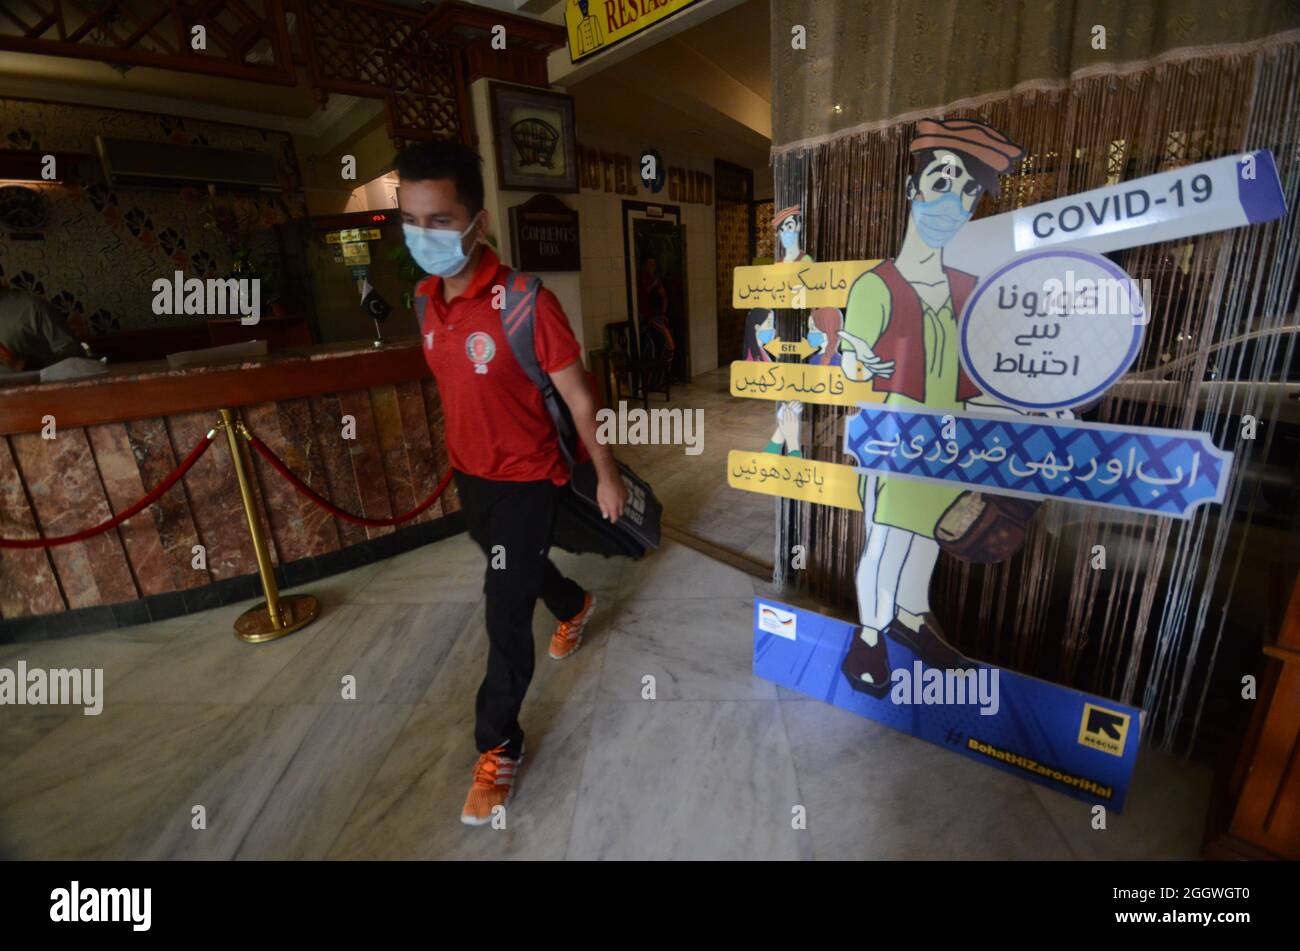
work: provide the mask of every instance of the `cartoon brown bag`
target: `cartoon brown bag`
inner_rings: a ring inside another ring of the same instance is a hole
[[[1003,561],[1013,556],[1023,545],[1028,524],[1041,503],[1008,496],[968,491],[961,494],[941,515],[935,528],[935,538],[941,549],[959,559],[978,564],[990,564]]]

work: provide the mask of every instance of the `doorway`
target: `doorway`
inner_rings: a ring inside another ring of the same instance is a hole
[[[687,249],[685,228],[680,221],[680,209],[676,206],[665,206],[625,201],[623,205],[626,249],[628,304],[637,338],[637,345],[642,363],[661,364],[661,378],[649,386],[651,390],[665,389],[670,383],[689,383],[691,376],[689,318],[687,303]]]
[[[749,169],[715,158],[714,163],[715,191],[715,223],[717,294],[716,301],[718,366],[725,366],[742,357],[745,314],[732,306],[733,275],[736,268],[752,264],[754,255],[755,223],[753,212],[753,173]]]

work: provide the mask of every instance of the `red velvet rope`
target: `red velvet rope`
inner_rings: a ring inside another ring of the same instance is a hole
[[[351,514],[339,508],[318,494],[299,478],[257,437],[249,432],[248,437],[250,444],[266,461],[301,493],[320,507],[336,517],[354,524],[370,526],[394,526],[413,519],[432,505],[442,494],[452,479],[451,470],[444,476],[432,494],[415,508],[399,516],[379,519],[367,518]]]
[[[111,529],[137,514],[164,494],[190,469],[211,444],[213,440],[212,435],[206,435],[171,473],[151,491],[132,506],[98,526],[73,534],[51,538],[11,539],[0,539],[0,548],[21,549],[46,548],[81,541]]]

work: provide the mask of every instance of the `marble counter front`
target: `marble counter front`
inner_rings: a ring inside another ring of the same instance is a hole
[[[248,427],[319,493],[346,510],[370,517],[387,517],[411,509],[431,492],[448,467],[439,399],[417,341],[376,346],[352,344],[293,350],[241,362],[176,370],[162,364],[122,365],[97,378],[57,383],[0,387],[0,538],[68,535],[111,518],[159,483],[219,419],[218,408],[238,409]],[[0,641],[106,627],[197,610],[255,593],[256,565],[226,440],[219,437],[184,479],[152,506],[114,529],[81,542],[43,550],[0,549]],[[370,528],[339,521],[303,498],[258,456],[250,453],[256,495],[277,564],[292,578],[317,577],[399,549],[392,527]],[[415,537],[435,537],[455,531],[459,519],[439,525],[459,508],[453,484],[436,504],[398,532],[407,548]]]

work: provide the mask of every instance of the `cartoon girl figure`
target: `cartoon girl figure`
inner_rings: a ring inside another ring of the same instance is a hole
[[[977,277],[945,266],[942,251],[969,219],[985,192],[998,193],[999,179],[1023,156],[1023,149],[995,130],[973,119],[921,120],[911,147],[911,171],[905,182],[911,211],[900,253],[858,278],[850,289],[839,346],[843,372],[850,380],[872,381],[874,390],[886,392],[885,406],[950,411],[976,407],[1007,410],[981,394],[959,365],[958,319]],[[867,530],[855,580],[861,628],[854,638],[840,669],[854,688],[880,697],[889,691],[889,666],[883,633],[905,645],[930,666],[959,666],[963,659],[935,630],[929,602],[930,583],[940,550],[935,537],[936,523],[964,489],[902,478],[864,477],[861,490]]]
[[[764,308],[753,308],[747,313],[744,333],[743,348],[743,359],[749,361],[769,361],[773,359],[770,354],[764,347],[776,337],[775,315],[772,310]]]
[[[743,352],[745,361],[770,362],[774,359],[764,347],[776,337],[776,325],[774,311],[763,308],[753,308],[747,315],[744,335]],[[777,410],[777,425],[763,452],[783,454],[798,458],[802,457],[799,436],[799,422],[803,404],[796,401],[780,403]]]
[[[806,362],[816,365],[839,365],[841,361],[838,349],[839,335],[843,327],[843,315],[839,309],[828,307],[814,309],[809,316],[806,340],[814,351]]]

